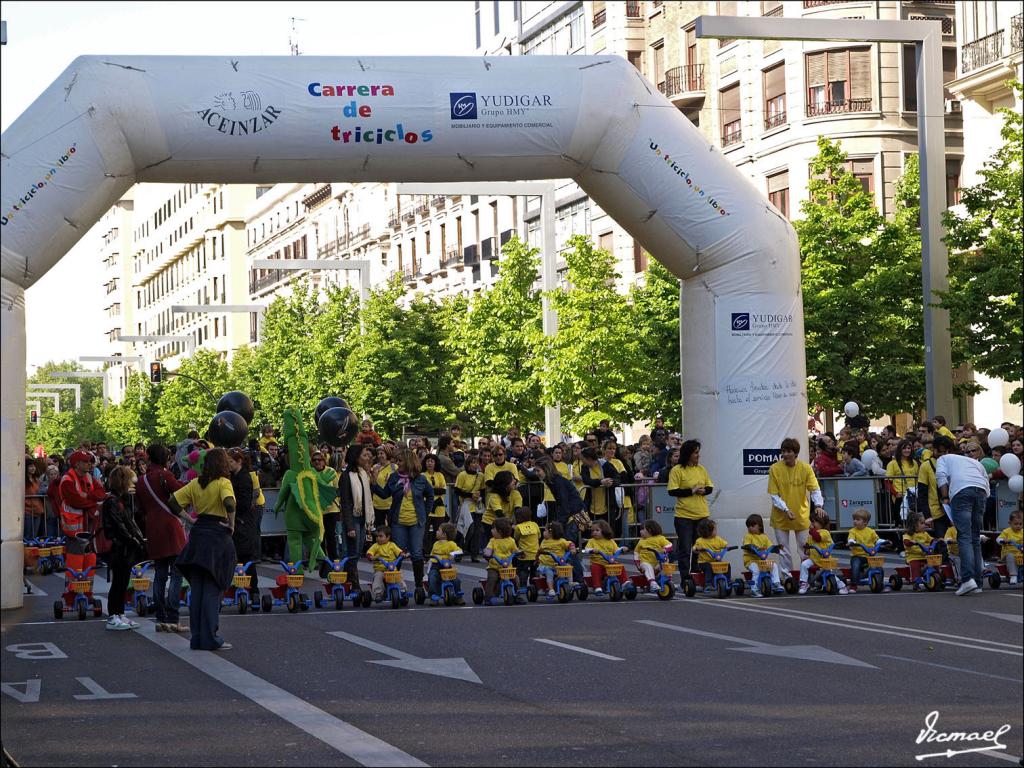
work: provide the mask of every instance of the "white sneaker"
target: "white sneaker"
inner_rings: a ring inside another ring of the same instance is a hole
[[[598,587],[594,589],[594,594],[599,596],[604,594],[603,589],[604,588]]]
[[[107,620],[105,627],[106,630],[121,631],[129,630],[132,628],[121,621],[118,616],[112,616]]]
[[[140,625],[136,622],[124,616],[120,616],[120,621],[124,624],[130,629],[137,629]]]
[[[955,596],[962,596],[979,589],[978,585],[973,578],[962,583],[956,591]]]
[[[801,595],[803,595],[807,593],[809,589],[809,582],[801,582],[798,593]]]
[[[1009,582],[1008,582],[1010,586],[1014,586],[1018,584],[1018,577],[1014,576],[1013,576],[1009,578]]]
[[[548,589],[547,594],[550,597],[555,597],[556,593],[554,589],[552,588],[553,589]]]
[[[655,592],[660,592],[661,588],[657,580],[649,580],[649,587],[650,591]]]

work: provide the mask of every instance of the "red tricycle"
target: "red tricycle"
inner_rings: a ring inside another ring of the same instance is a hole
[[[102,613],[102,605],[100,600],[92,595],[95,566],[91,566],[82,571],[78,571],[69,567],[66,570],[66,584],[62,599],[56,600],[53,605],[54,618],[62,620],[64,613],[76,613],[79,620],[84,620],[88,611],[92,610],[94,617],[100,617]]]

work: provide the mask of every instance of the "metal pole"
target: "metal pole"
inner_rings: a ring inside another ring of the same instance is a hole
[[[680,355],[680,367],[681,367],[683,359],[683,334],[682,330],[683,324],[683,281],[678,279],[679,287],[679,313],[678,343]],[[680,394],[681,398],[679,432],[684,435],[685,412],[686,404],[683,398],[683,377],[680,369]]]

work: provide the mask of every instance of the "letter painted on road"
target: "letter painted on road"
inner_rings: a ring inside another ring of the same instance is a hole
[[[15,658],[36,660],[43,659],[64,659],[69,658],[55,644],[47,642],[39,642],[35,643],[25,643],[6,646],[6,650],[15,654]]]
[[[87,694],[77,694],[73,696],[77,700],[102,700],[115,699],[136,698],[136,694],[132,693],[110,693],[89,677],[76,677],[75,679],[91,693]]]
[[[21,703],[38,703],[41,691],[41,680],[37,678],[23,682],[13,682],[0,684],[0,692],[9,696]],[[18,689],[14,686],[25,686],[24,692]]]

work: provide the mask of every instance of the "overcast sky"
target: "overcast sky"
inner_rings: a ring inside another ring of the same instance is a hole
[[[3,2],[2,17],[7,23],[8,41],[0,54],[0,118],[4,131],[67,66],[77,56],[85,54],[212,55],[288,55],[293,15],[301,55],[471,55],[474,50],[473,2],[363,2],[69,2]],[[89,232],[69,254],[26,292],[28,372],[50,359],[75,359],[104,349],[109,322],[101,310],[109,303],[102,287],[101,268],[93,247],[96,232]],[[75,330],[72,334],[60,326],[73,318]]]

